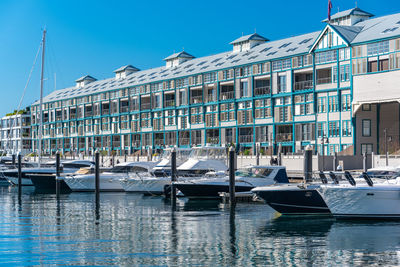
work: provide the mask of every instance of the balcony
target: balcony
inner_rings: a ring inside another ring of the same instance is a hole
[[[197,145],[202,143],[201,138],[202,137],[192,137],[192,145]]]
[[[155,139],[154,141],[154,145],[159,146],[163,146],[164,144],[164,140],[162,139]]]
[[[190,138],[179,138],[179,145],[189,145],[190,143]]]
[[[219,144],[219,137],[207,137],[207,143],[212,144]]]
[[[102,115],[108,115],[110,112],[110,110],[108,109],[103,109],[102,111]]]
[[[266,95],[270,94],[270,86],[266,86],[262,87],[258,87],[254,89],[254,92],[255,96]]]
[[[216,94],[208,94],[206,97],[206,102],[215,102],[217,101],[217,97]]]
[[[141,110],[146,110],[150,109],[150,103],[142,103],[141,106]]]
[[[299,81],[294,83],[294,89],[295,91],[300,90],[305,90],[312,89],[313,87],[313,81],[311,80],[306,80],[304,81]]]
[[[191,100],[191,104],[193,104],[202,103],[203,101],[203,97],[201,96],[192,96],[190,102]]]
[[[230,91],[228,92],[221,92],[220,97],[221,101],[222,100],[234,99],[234,91]]]
[[[165,100],[164,105],[166,107],[174,107],[175,105],[175,100]]]
[[[239,143],[253,143],[253,135],[239,135]]]
[[[293,140],[293,134],[291,133],[280,133],[276,134],[276,141],[279,142],[292,142]]]
[[[332,83],[332,78],[330,77],[321,77],[323,78],[318,78],[317,81],[317,85],[322,84],[327,84]]]
[[[121,105],[120,110],[121,113],[125,113],[129,112],[129,106],[122,106]]]

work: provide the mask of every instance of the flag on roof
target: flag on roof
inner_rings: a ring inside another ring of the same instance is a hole
[[[328,23],[330,21],[331,17],[331,13],[332,5],[331,0],[328,0]]]

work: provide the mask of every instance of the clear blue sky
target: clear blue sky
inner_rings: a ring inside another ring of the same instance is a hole
[[[20,99],[40,41],[43,27],[47,27],[48,35],[45,78],[45,95],[55,90],[54,73],[56,73],[56,85],[57,89],[73,86],[75,79],[87,74],[99,79],[112,77],[115,69],[123,65],[131,64],[141,69],[156,67],[163,65],[162,59],[182,48],[197,57],[223,52],[231,49],[229,42],[244,34],[253,33],[255,28],[259,34],[273,40],[320,30],[325,26],[321,22],[327,15],[327,0],[287,1],[217,1],[213,0],[191,1],[134,1],[122,0],[118,1],[68,0],[0,0],[0,78],[1,86],[0,115],[2,116],[16,108]],[[379,16],[400,12],[399,0],[358,0],[358,5],[361,9]],[[37,64],[22,105],[27,106],[39,98],[39,86],[40,64]],[[355,6],[355,1],[332,0],[333,11],[349,9]]]

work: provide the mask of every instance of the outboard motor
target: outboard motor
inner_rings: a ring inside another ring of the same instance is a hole
[[[334,184],[339,184],[339,181],[336,176],[331,170],[329,173],[330,178],[333,180]]]
[[[365,172],[364,173],[363,171],[362,176],[365,180],[369,186],[373,186],[373,182],[369,175]]]
[[[356,183],[354,179],[351,174],[347,171],[345,171],[344,174],[345,177],[352,186],[355,186],[356,184]]]
[[[328,181],[324,172],[322,171],[320,171],[319,174],[319,176],[323,184],[327,184],[328,182]]]

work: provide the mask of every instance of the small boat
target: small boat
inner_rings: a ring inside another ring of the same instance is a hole
[[[185,162],[179,165],[178,159],[177,162],[177,176],[180,181],[185,181],[191,179],[194,177],[200,177],[206,173],[215,172],[224,172],[227,168],[224,161],[226,148],[216,147],[196,147],[187,155],[187,150],[183,150],[181,163],[185,155],[188,156]],[[148,194],[160,195],[164,193],[165,187],[171,184],[171,178],[170,174],[164,176],[140,174],[135,174],[134,176],[121,179],[121,184],[126,192],[138,192]],[[154,173],[154,169],[162,169],[162,164],[167,161],[169,162],[169,158],[164,158],[153,170],[151,173]],[[177,148],[177,156],[181,151]],[[169,173],[170,171],[170,163],[168,163],[169,167]],[[168,151],[167,153],[168,157],[170,154]],[[159,171],[160,174],[163,171]]]
[[[33,172],[28,175],[32,182],[35,187],[35,191],[41,193],[56,193],[56,179],[60,180],[59,185],[60,183],[60,193],[68,193],[72,191],[67,184],[63,180],[56,176],[56,172],[55,168],[46,169],[42,168],[36,173]],[[84,160],[74,160],[70,161],[65,161],[60,164],[60,177],[74,173],[78,171],[82,168],[93,168],[95,162]]]
[[[32,179],[31,181],[31,176],[34,174],[49,174],[54,173],[55,175],[55,162],[49,162],[45,164],[41,163],[41,167],[33,167],[29,165],[31,164],[25,165],[28,167],[26,168],[22,168],[21,171],[21,185],[24,186],[33,186]],[[14,165],[12,169],[6,169],[2,171],[2,174],[5,179],[7,179],[10,184],[14,185],[18,185],[18,169],[16,169]]]
[[[171,156],[172,148],[165,148],[162,153],[161,157],[161,161],[153,168],[151,172],[153,176],[158,177],[170,177],[171,175]],[[192,149],[190,148],[175,148],[176,150],[176,166],[179,166],[188,159]]]
[[[100,191],[124,191],[123,187],[121,186],[120,179],[128,178],[141,173],[149,173],[152,169],[158,162],[149,161],[151,162],[131,162],[123,163],[119,164],[108,170],[100,174]],[[91,192],[95,190],[95,173],[80,175],[72,175],[66,176],[62,178],[71,189],[72,191]]]
[[[328,184],[320,186],[319,192],[325,201],[333,216],[340,218],[367,218],[371,219],[384,218],[391,218],[400,219],[400,187],[399,178],[389,182],[384,181],[379,183],[374,182],[369,176],[364,174],[363,177],[367,183],[357,183],[353,181],[347,184],[340,184],[334,185]]]
[[[247,192],[256,187],[269,185],[277,183],[289,183],[285,166],[250,166],[238,170],[235,175],[235,192]],[[223,176],[217,175],[214,177],[208,177],[193,179],[181,182],[182,181],[174,182],[177,188],[185,197],[192,198],[220,198],[219,192],[229,192],[229,178],[225,173]]]

